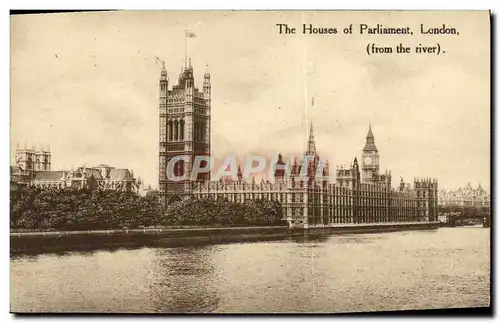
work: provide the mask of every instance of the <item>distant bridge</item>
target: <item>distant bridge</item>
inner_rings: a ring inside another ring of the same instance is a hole
[[[451,227],[453,227],[474,224],[481,224],[485,227],[490,227],[491,223],[491,217],[490,213],[478,213],[474,214],[470,213],[461,213],[452,213],[447,216],[447,221],[444,221],[444,223]]]
[[[475,224],[481,224],[485,227],[491,227],[491,210],[490,206],[462,205],[438,205],[438,218],[440,223],[444,226],[448,226],[452,227],[459,226]]]

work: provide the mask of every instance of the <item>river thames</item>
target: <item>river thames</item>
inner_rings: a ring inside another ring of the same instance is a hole
[[[243,313],[270,313],[311,312],[322,313],[399,310],[490,306],[490,230],[480,227],[461,227],[424,231],[411,231],[390,233],[334,235],[318,239],[304,239],[173,248],[145,248],[130,250],[83,252],[71,252],[63,254],[20,255],[11,258],[11,312],[116,312],[155,313],[190,312]]]

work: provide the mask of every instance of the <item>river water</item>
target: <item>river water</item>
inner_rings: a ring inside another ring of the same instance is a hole
[[[16,256],[11,258],[11,311],[16,312],[123,312],[156,313],[187,312],[249,313],[262,312],[271,313],[282,312],[346,312],[488,306],[490,302],[490,230],[479,227],[462,227],[423,231],[413,231],[392,233],[335,235],[323,238],[174,248],[146,248],[131,250],[101,251],[84,253],[48,254],[33,256]]]

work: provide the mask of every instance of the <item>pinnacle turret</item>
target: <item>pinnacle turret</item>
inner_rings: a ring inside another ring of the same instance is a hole
[[[363,151],[377,151],[377,149],[374,142],[374,136],[372,132],[371,123],[369,126],[368,134],[367,132],[365,147],[364,145]]]
[[[314,135],[313,124],[311,120],[310,127],[309,138],[308,143],[308,147],[306,153],[306,155],[311,156],[316,155],[316,149]]]
[[[237,175],[238,181],[241,181],[243,177],[242,174],[241,168],[242,167],[238,166]]]

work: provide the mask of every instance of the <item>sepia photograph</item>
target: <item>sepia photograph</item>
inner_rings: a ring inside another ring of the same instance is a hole
[[[257,314],[420,313],[445,310],[465,310],[491,314],[491,95],[491,11],[256,11],[123,11],[10,14],[10,312],[16,314]]]

